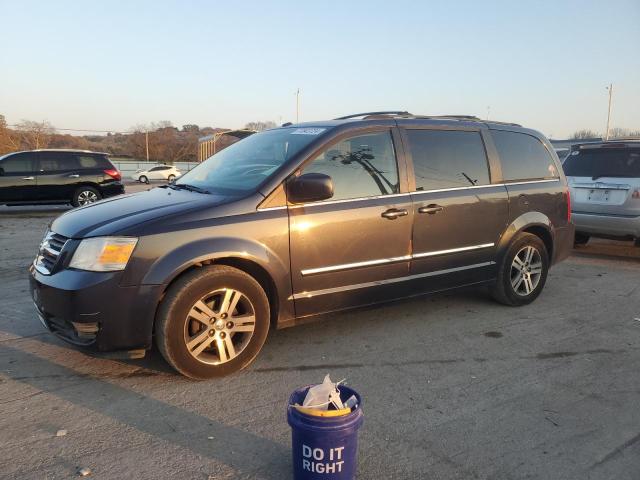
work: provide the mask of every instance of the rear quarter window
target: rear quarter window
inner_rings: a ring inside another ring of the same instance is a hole
[[[531,135],[516,132],[496,130],[492,130],[491,134],[500,158],[504,181],[521,181],[558,178],[559,174],[551,155],[539,139]]]
[[[93,155],[77,155],[76,157],[79,164],[81,168],[87,168],[108,169],[113,168],[112,164],[109,161],[105,156]]]

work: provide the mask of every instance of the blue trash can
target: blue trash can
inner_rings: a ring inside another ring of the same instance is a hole
[[[335,417],[326,417],[314,416],[303,413],[292,407],[295,403],[301,406],[310,386],[303,387],[294,391],[289,400],[287,416],[288,422],[292,429],[292,447],[294,480],[349,480],[354,478],[357,468],[357,450],[358,430],[363,423],[362,401],[359,394],[351,388],[342,385],[338,387],[343,402],[355,394],[357,400],[357,406],[348,414]]]

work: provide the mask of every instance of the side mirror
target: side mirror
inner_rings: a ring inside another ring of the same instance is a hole
[[[328,199],[333,196],[333,183],[331,178],[327,175],[319,173],[307,173],[291,179],[287,182],[286,188],[288,201],[292,203],[303,203],[320,201]]]
[[[4,176],[5,172],[3,168],[1,166],[0,168],[0,176]]]

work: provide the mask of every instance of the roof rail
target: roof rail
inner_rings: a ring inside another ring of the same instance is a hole
[[[353,118],[370,116],[375,115],[396,115],[411,116],[413,115],[406,111],[378,111],[374,112],[366,112],[362,113],[354,114],[336,118],[333,120],[344,120]]]
[[[522,127],[522,125],[515,123],[480,119],[476,116],[468,115],[415,115],[405,111],[380,111],[376,112],[367,112],[344,116],[333,120],[344,120],[361,117],[364,119],[373,119],[376,117],[382,117],[386,115],[393,116],[398,116],[409,119],[418,119],[451,120],[464,121],[511,126]]]

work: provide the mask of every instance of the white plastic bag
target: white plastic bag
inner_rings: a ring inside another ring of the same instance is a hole
[[[309,389],[303,403],[303,407],[315,408],[321,410],[328,410],[329,406],[332,402],[336,409],[343,409],[343,404],[340,398],[340,394],[335,383],[332,382],[328,373],[324,379],[323,383],[314,386]]]

